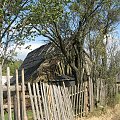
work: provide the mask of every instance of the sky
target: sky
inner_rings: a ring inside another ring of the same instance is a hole
[[[24,60],[28,53],[43,45],[45,44],[44,40],[47,39],[41,36],[38,37],[36,37],[34,41],[28,42],[20,49],[18,49],[16,50],[17,54],[17,59],[19,59]],[[31,46],[30,49],[24,49],[28,46],[31,45],[29,46]]]
[[[46,38],[41,36],[38,37],[37,38],[36,36],[35,41],[32,41],[25,44],[25,46],[23,46],[21,50],[19,49],[16,50],[17,54],[18,52],[17,58],[23,60],[24,60],[28,53],[41,46],[46,43],[43,41],[47,39]],[[114,33],[114,38],[118,40],[119,41],[118,45],[119,44],[118,50],[119,48],[120,50],[120,23],[117,28],[113,33]],[[27,45],[28,46],[31,45],[30,49],[25,49]]]

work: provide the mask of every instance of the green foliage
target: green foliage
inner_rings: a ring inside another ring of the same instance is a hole
[[[82,52],[85,47],[87,48],[90,54],[91,61],[93,62],[93,66],[92,70],[91,75],[94,79],[100,77],[105,79],[107,76],[108,68],[107,64],[108,60],[107,55],[107,41],[106,43],[104,42],[105,38],[112,30],[114,26],[119,20],[120,11],[119,9],[120,1],[118,0],[112,1],[114,0],[91,0],[93,1],[87,0],[81,0],[83,1],[75,0],[66,0],[68,1],[62,0],[38,0],[31,5],[31,7],[29,15],[27,19],[31,25],[32,26],[33,26],[38,34],[38,35],[42,35],[46,37],[58,47],[61,51],[63,55],[65,60],[70,64],[71,62],[72,69],[76,70],[76,74],[81,74],[82,63],[84,63],[83,52]],[[72,47],[69,47],[67,50],[64,45],[66,40],[68,40]],[[80,65],[76,65],[75,60],[75,56],[77,57],[78,63]],[[78,79],[80,79],[80,75],[78,75]],[[70,53],[70,55],[68,51],[72,52]]]
[[[29,10],[29,5],[33,2],[30,0],[12,0],[14,1],[6,0],[2,0],[0,3],[0,35],[0,59],[2,66],[4,65],[5,61],[9,60],[14,57],[16,56],[16,48],[19,48],[24,45],[27,40],[26,38],[25,40],[26,35],[26,33],[27,35],[29,30],[27,29],[25,32],[24,28],[26,24],[26,21],[25,21],[27,14]]]
[[[10,66],[10,75],[13,76],[15,72],[15,70],[19,68],[22,63],[22,60],[15,60],[13,61],[9,61],[4,65],[3,70],[3,75],[6,75],[7,70],[6,72],[8,66],[9,68]]]

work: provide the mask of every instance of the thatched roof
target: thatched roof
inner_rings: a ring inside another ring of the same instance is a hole
[[[54,72],[56,62],[58,62],[59,56],[61,54],[58,49],[56,53],[56,50],[53,44],[51,43],[47,43],[49,44],[46,44],[36,49],[29,53],[23,62],[19,69],[19,83],[21,80],[21,74],[22,68],[24,68],[25,74],[24,79],[25,77],[25,82],[32,80],[43,80],[48,79],[48,77],[46,73],[52,72],[50,73]],[[11,84],[14,84],[15,82],[15,74],[14,76],[11,80]],[[67,76],[62,77],[60,78],[69,79],[65,77]]]
[[[43,62],[45,61],[46,55],[49,51],[50,53],[52,49],[51,50],[52,45],[53,44],[50,43],[46,44],[32,51],[33,52],[28,53],[27,57],[25,59],[19,69],[19,80],[21,80],[21,74],[20,76],[22,68],[24,68],[25,74],[25,80],[29,80],[31,76],[31,75],[35,74],[36,71]],[[11,83],[14,83],[15,81],[15,76],[11,79]]]

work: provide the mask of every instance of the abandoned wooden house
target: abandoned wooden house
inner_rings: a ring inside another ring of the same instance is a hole
[[[25,74],[25,82],[27,83],[28,81],[33,82],[40,81],[44,81],[48,82],[53,81],[51,82],[55,81],[66,80],[73,81],[75,80],[73,71],[72,70],[69,65],[65,62],[60,51],[56,48],[54,46],[52,43],[48,43],[36,49],[29,53],[23,62],[19,69],[19,73],[23,67],[24,68]],[[91,61],[90,61],[89,57],[85,51],[84,53],[85,55],[84,66],[86,70],[85,71],[87,72],[84,74],[89,76],[89,75],[92,65]],[[15,75],[11,80],[11,84],[14,84],[15,82]],[[19,76],[19,80],[21,80],[21,76]]]

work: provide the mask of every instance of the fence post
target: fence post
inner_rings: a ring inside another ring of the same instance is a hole
[[[89,99],[90,103],[89,101],[90,107],[90,112],[92,112],[94,108],[93,98],[94,100],[93,91],[93,83],[91,78],[90,77],[89,75],[89,97],[90,101]]]
[[[16,94],[17,106],[17,116],[18,120],[22,119],[20,117],[20,100],[19,95],[20,97],[19,93],[19,89],[18,76],[18,70],[16,70]]]
[[[8,119],[11,120],[12,119],[11,110],[11,98],[10,85],[10,70],[8,66],[7,69],[7,90],[8,104]]]
[[[34,103],[33,98],[31,87],[29,81],[28,83],[28,88],[30,97],[32,109],[33,115],[34,120],[37,120],[36,116]]]
[[[87,116],[88,112],[88,85],[87,81],[85,81],[84,86],[84,111],[83,115],[86,116]]]
[[[24,69],[22,69],[22,103],[23,115],[23,119],[26,120],[27,120],[26,108],[25,101],[25,89],[24,76]]]
[[[0,120],[4,120],[4,114],[3,101],[3,93],[2,80],[2,66],[0,64]]]

